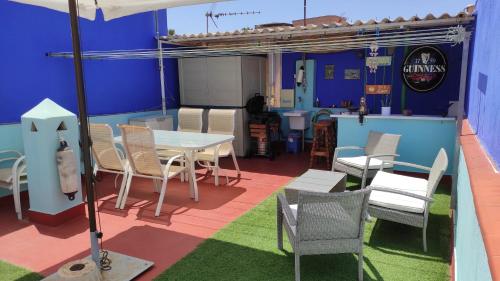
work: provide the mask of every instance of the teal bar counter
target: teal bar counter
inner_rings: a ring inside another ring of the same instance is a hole
[[[360,124],[358,114],[348,115],[337,115],[335,114],[330,117],[337,119],[338,123],[337,140],[337,146],[365,146],[369,131],[376,131],[401,135],[399,146],[397,152],[400,156],[396,160],[428,166],[431,166],[440,148],[444,148],[448,154],[449,162],[447,174],[451,176],[453,168],[454,151],[456,134],[456,119],[452,117],[426,116],[414,116],[392,115],[388,116],[374,115],[368,115],[364,117],[364,122]],[[423,172],[421,171],[399,166],[394,168],[397,170],[413,172]],[[347,154],[340,154],[343,156],[354,156]]]

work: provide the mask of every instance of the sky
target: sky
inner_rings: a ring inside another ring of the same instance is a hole
[[[231,31],[247,27],[253,28],[256,24],[275,22],[289,22],[303,18],[303,0],[234,0],[236,1],[221,2],[214,4],[209,4],[175,8],[168,10],[168,24],[170,29],[175,29],[176,34],[194,34],[206,32],[206,22],[205,13],[211,10],[215,13],[230,12],[260,11],[262,14],[221,17],[217,21],[218,28],[210,21],[209,26],[209,32],[226,31]],[[474,4],[475,0],[355,0],[307,0],[307,17],[313,17],[325,15],[338,15],[346,17],[350,21],[376,19],[382,19],[386,17],[393,19],[399,16],[407,18],[417,15],[423,17],[429,13],[440,15],[446,12],[453,15],[461,11],[469,4]]]

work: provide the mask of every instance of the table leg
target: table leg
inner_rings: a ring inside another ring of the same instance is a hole
[[[186,157],[188,161],[188,171],[190,179],[189,182],[190,188],[191,198],[194,198],[195,201],[198,202],[198,190],[195,172],[195,168],[194,153],[192,150],[186,152]]]
[[[302,152],[304,152],[305,146],[305,130],[302,130]]]

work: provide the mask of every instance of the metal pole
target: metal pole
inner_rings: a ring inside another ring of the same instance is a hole
[[[164,73],[164,67],[163,54],[162,43],[160,39],[159,22],[158,10],[157,12],[156,10],[154,14],[155,16],[155,27],[157,43],[159,55],[158,57],[159,63],[159,70],[160,76],[161,90],[162,108],[162,112],[163,116],[166,116],[167,112],[166,103],[165,80]]]
[[[68,0],[72,39],[76,85],[78,103],[80,127],[80,133],[84,167],[84,182],[87,194],[87,204],[89,219],[89,226],[91,245],[91,255],[94,262],[99,266],[99,249],[96,224],[94,196],[94,186],[92,180],[92,170],[90,154],[90,142],[87,118],[88,117],[87,113],[85,91],[84,87],[83,70],[81,52],[80,38],[78,21],[78,17],[76,0]]]
[[[457,197],[458,169],[460,150],[460,140],[462,127],[464,116],[464,110],[465,98],[467,83],[469,52],[471,32],[466,32],[465,37],[463,43],[462,57],[461,64],[461,72],[459,94],[458,108],[457,115],[457,119],[456,138],[454,156],[453,168],[452,181],[452,193],[451,208],[456,210],[457,202]]]
[[[307,82],[307,78],[306,59],[306,54],[304,51],[302,54],[302,64],[304,71],[304,77],[302,82],[303,92],[304,90],[304,95],[306,94]],[[303,26],[306,27],[307,25],[307,0],[304,0],[303,22]]]

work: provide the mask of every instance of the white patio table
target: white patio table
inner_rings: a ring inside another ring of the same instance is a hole
[[[195,173],[195,152],[204,149],[233,141],[234,137],[233,135],[212,134],[174,131],[153,130],[155,143],[157,149],[170,149],[182,151],[184,152],[188,165],[189,174],[191,178],[189,182],[190,186],[191,198],[198,202],[198,190]],[[120,136],[114,137],[115,143],[122,143],[122,137]]]

